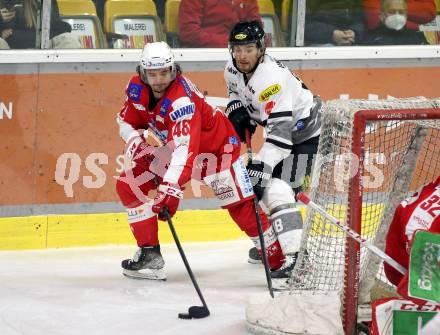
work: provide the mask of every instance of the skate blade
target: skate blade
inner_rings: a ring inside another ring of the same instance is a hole
[[[262,264],[262,261],[261,260],[251,259],[253,258],[248,258],[248,263],[253,264]]]
[[[138,271],[123,269],[123,275],[129,278],[136,279],[141,279],[166,281],[167,278],[164,270],[162,269],[143,269]]]

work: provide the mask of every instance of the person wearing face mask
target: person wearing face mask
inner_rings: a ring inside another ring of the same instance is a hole
[[[367,32],[364,39],[364,45],[418,45],[427,44],[426,40],[422,32],[417,31],[407,28],[406,24],[407,22],[407,4],[405,0],[382,0],[381,24],[375,29]]]
[[[407,18],[406,27],[413,30],[419,30],[419,24],[425,24],[432,21],[436,15],[436,5],[434,0],[407,0]],[[380,18],[381,10],[381,4],[382,0],[362,0],[366,22],[367,28],[368,30],[372,30],[377,28],[381,22]]]

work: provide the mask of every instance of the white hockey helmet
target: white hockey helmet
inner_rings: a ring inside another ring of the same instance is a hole
[[[159,69],[171,67],[172,71],[172,76],[174,80],[176,73],[176,69],[174,56],[170,47],[165,42],[161,41],[162,42],[155,42],[149,43],[145,45],[142,51],[140,62],[140,73],[143,81],[147,82],[146,71],[149,70]]]

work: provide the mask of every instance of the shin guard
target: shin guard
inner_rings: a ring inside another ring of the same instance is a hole
[[[270,269],[277,269],[281,267],[284,261],[284,256],[282,252],[281,247],[276,235],[273,230],[271,225],[264,230],[263,234],[266,251],[268,260],[268,264]],[[254,243],[256,247],[261,259],[262,257],[262,253],[261,248],[260,241],[258,236],[249,236]]]
[[[128,217],[128,221],[130,225],[131,230],[136,240],[139,247],[148,246],[156,246],[159,244],[158,235],[158,222],[157,217],[152,211],[152,205],[144,204],[135,208],[127,208]]]

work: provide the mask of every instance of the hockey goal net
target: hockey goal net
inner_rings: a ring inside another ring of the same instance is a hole
[[[440,99],[421,98],[383,100],[336,100],[325,103],[322,116],[322,130],[312,178],[310,193],[311,199],[341,221],[360,233],[364,237],[383,250],[387,231],[397,205],[407,196],[425,184],[434,180],[440,173]],[[330,308],[339,308],[345,334],[357,334],[358,306],[371,302],[373,292],[393,291],[393,287],[385,278],[381,261],[375,256],[329,223],[327,219],[312,210],[307,210],[299,260],[291,278],[289,295],[283,298],[284,310],[278,311],[289,316],[287,300],[302,296],[311,301],[310,296],[333,293],[338,297],[338,304]],[[247,325],[255,332],[275,334],[314,333],[309,329],[305,332],[290,329],[286,324],[299,322],[292,317],[287,321],[273,315],[264,321],[252,311],[259,309],[254,307],[247,310]],[[328,302],[320,303],[318,297],[315,310],[323,309]],[[340,332],[328,330],[327,334]],[[278,302],[270,301],[272,307]]]

